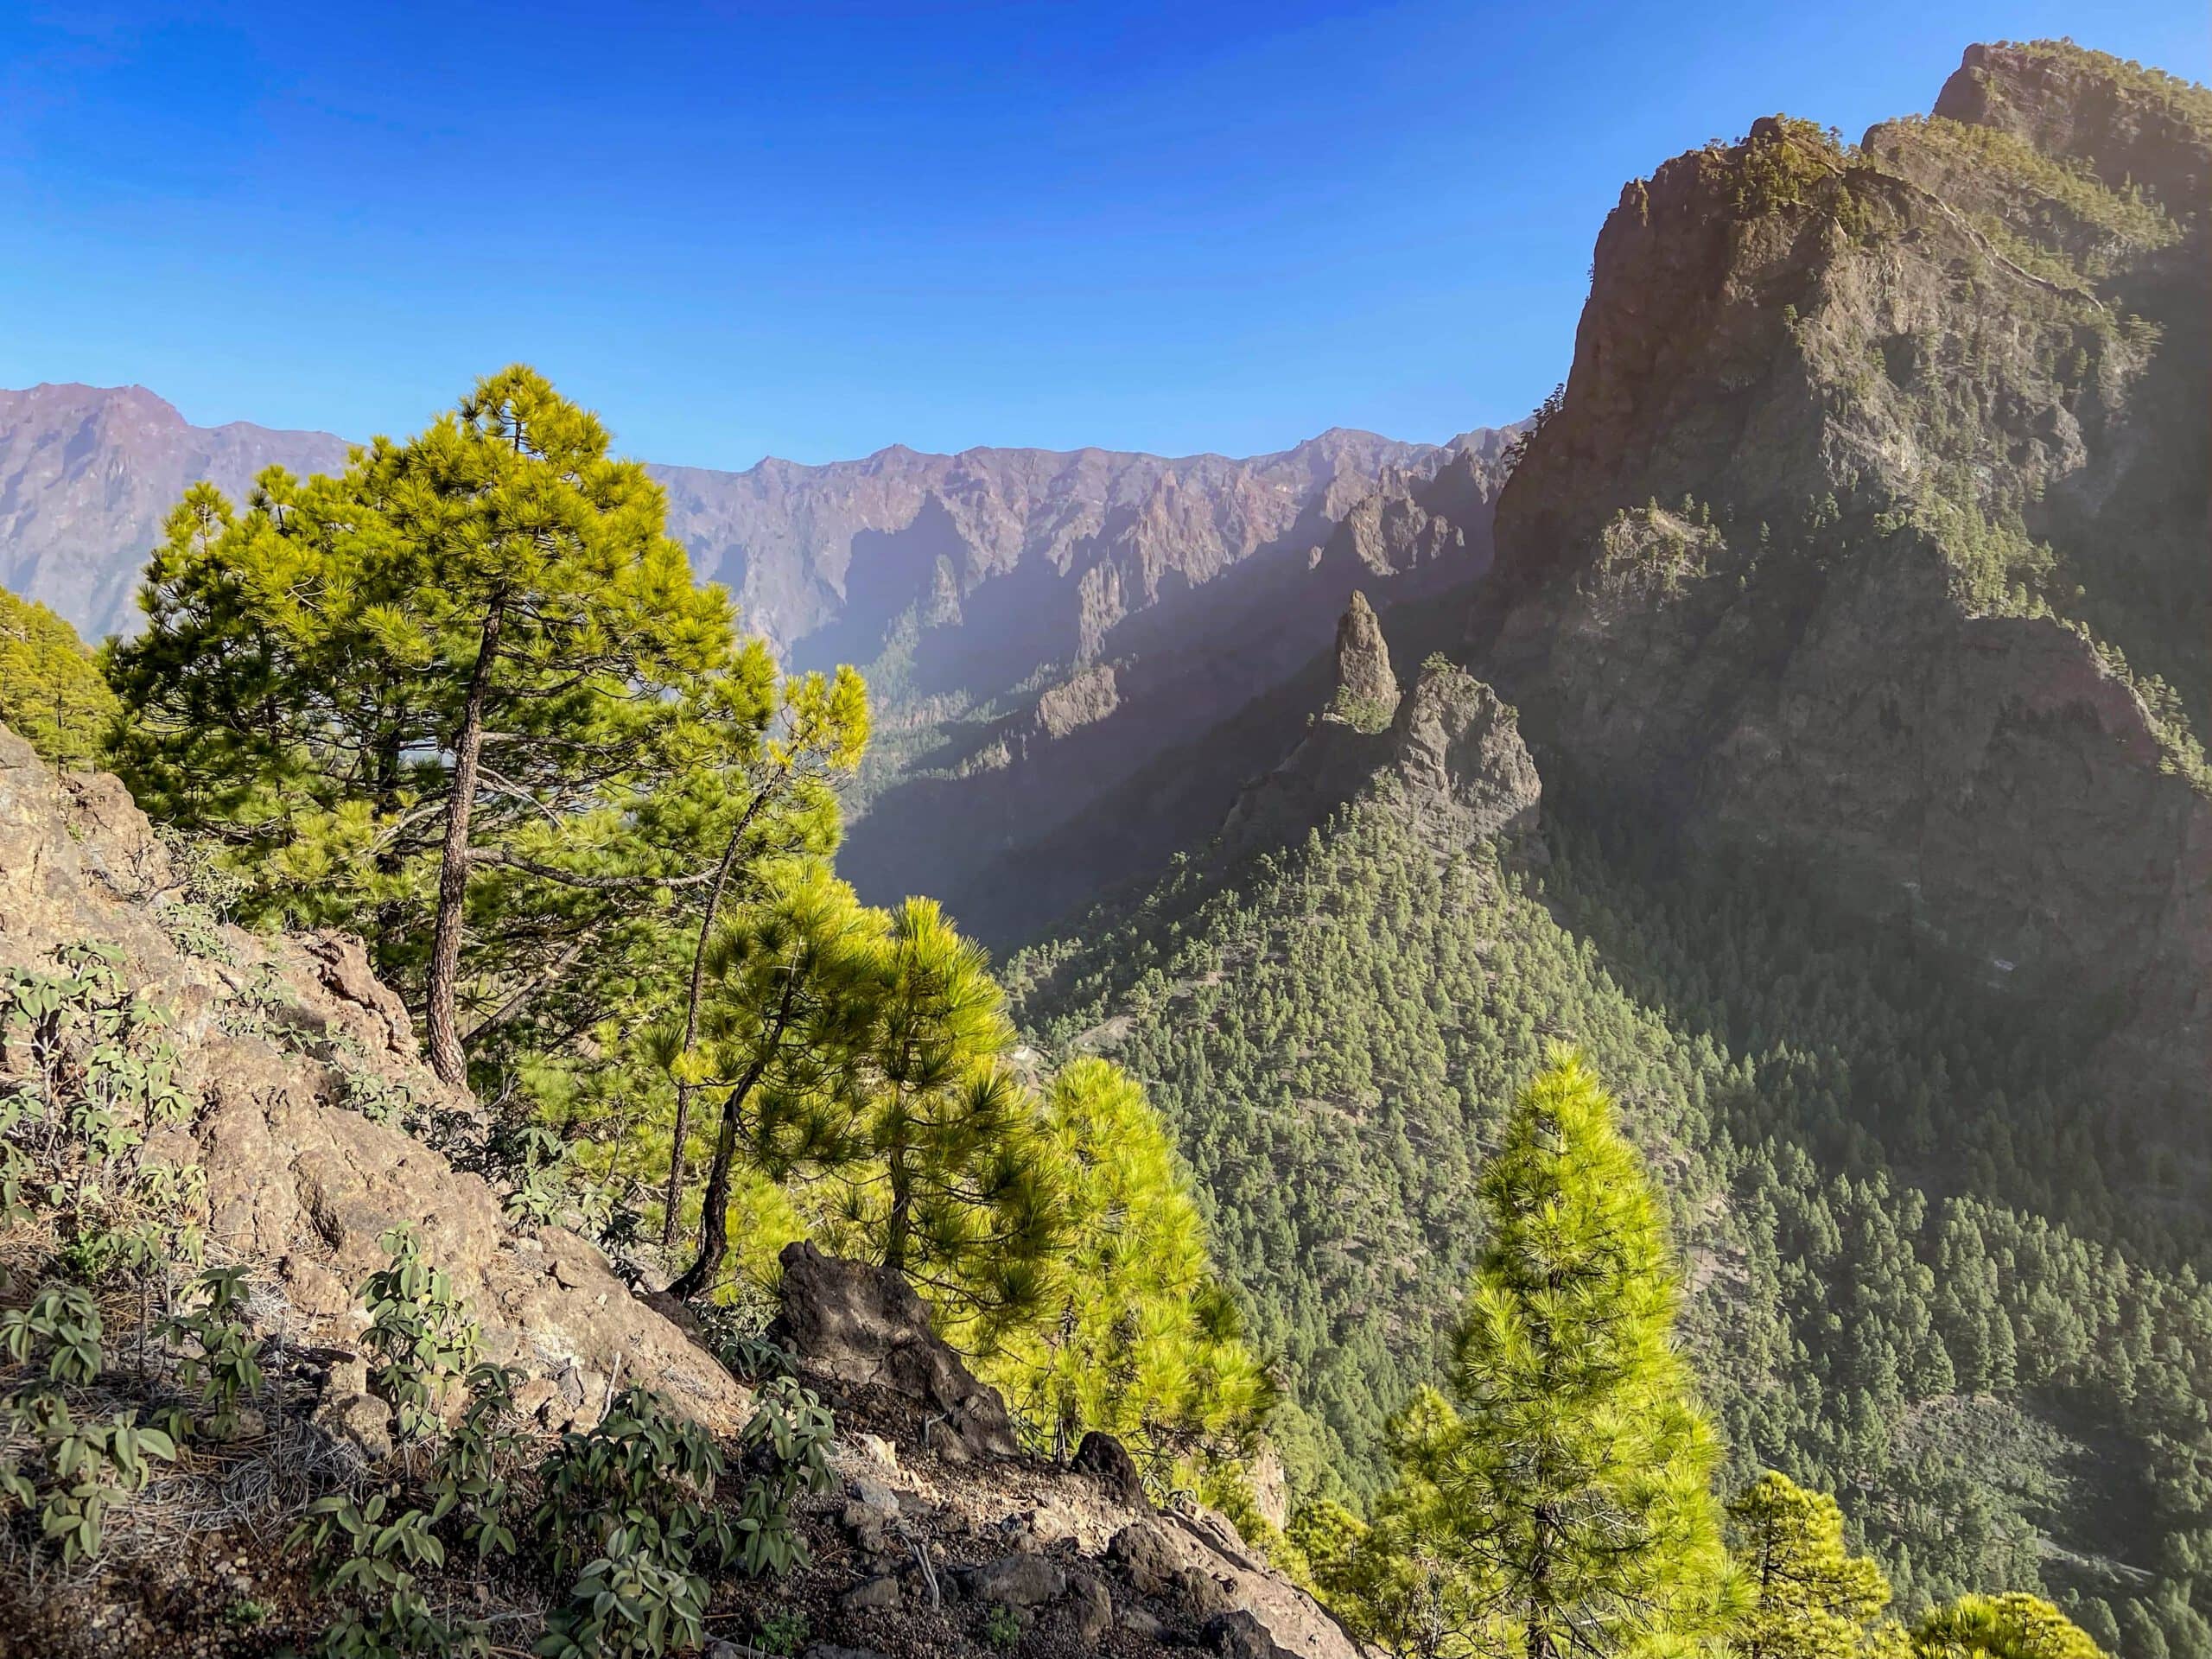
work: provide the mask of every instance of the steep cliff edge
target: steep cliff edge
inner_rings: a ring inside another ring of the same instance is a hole
[[[2212,596],[2203,467],[2208,101],[2203,92],[2070,47],[1976,48],[1929,120],[1885,124],[1851,151],[1802,123],[1763,119],[1745,141],[1683,156],[1628,188],[1601,234],[1572,372],[1501,496],[1495,569],[1475,607],[1472,664],[1522,708],[1540,761],[1570,765],[1707,843],[1801,859],[1856,910],[1905,920],[2012,988],[2096,1005],[2178,1102],[2198,1096],[2212,1063],[2212,817],[2202,747]]]

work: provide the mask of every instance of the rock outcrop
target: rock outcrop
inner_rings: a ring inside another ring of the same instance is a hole
[[[916,1402],[931,1412],[935,1449],[951,1458],[1013,1457],[1019,1452],[1001,1397],[975,1378],[932,1330],[927,1307],[906,1277],[894,1270],[830,1257],[809,1243],[797,1241],[781,1253],[782,1310],[768,1335],[805,1359],[810,1370],[852,1388],[878,1387]]]
[[[1427,832],[1442,855],[1497,836],[1526,841],[1537,826],[1541,782],[1511,708],[1465,670],[1440,656],[1426,663],[1413,690],[1401,696],[1378,619],[1363,596],[1356,592],[1337,632],[1337,691],[1303,740],[1277,766],[1247,785],[1221,829],[1220,848],[1230,859],[1294,843],[1340,805],[1364,790],[1385,791]]]
[[[2198,215],[2212,189],[2212,143],[2202,119],[2202,91],[2154,72],[2114,74],[2110,60],[2050,43],[1973,44],[1937,97],[1933,113],[1939,118],[2009,134],[2037,151],[2079,163],[2114,192],[2145,188],[2177,214]],[[2201,111],[2190,113],[2192,92]]]
[[[1488,687],[1456,665],[1440,662],[1426,668],[1415,690],[1398,708],[1391,734],[1395,774],[1402,791],[1439,840],[1461,847],[1481,838],[1529,836],[1536,827],[1541,786],[1533,761],[1519,734],[1516,713]]]
[[[962,1637],[1001,1608],[1020,1630],[1025,1649],[1056,1653],[1198,1651],[1276,1659],[1357,1659],[1360,1649],[1334,1618],[1252,1551],[1224,1517],[1182,1502],[1156,1510],[1147,1498],[1128,1452],[1107,1435],[1089,1435],[1067,1468],[1020,1453],[1009,1441],[1004,1405],[931,1330],[926,1308],[899,1275],[793,1244],[783,1252],[782,1310],[770,1333],[791,1352],[802,1376],[836,1406],[844,1446],[836,1465],[844,1485],[830,1501],[837,1535],[819,1549],[818,1579],[775,1591],[779,1606],[801,1600],[815,1610],[820,1650],[912,1659],[969,1649]]]
[[[205,1222],[210,1260],[246,1266],[257,1290],[251,1306],[264,1333],[334,1355],[330,1420],[359,1442],[373,1445],[384,1408],[344,1379],[359,1372],[346,1361],[367,1317],[358,1299],[363,1279],[385,1261],[380,1237],[402,1223],[416,1227],[427,1257],[447,1270],[483,1330],[484,1357],[518,1367],[524,1407],[548,1427],[595,1421],[613,1390],[644,1380],[714,1428],[738,1427],[750,1397],[715,1358],[632,1295],[599,1249],[569,1230],[511,1224],[493,1186],[397,1126],[372,1121],[349,1100],[404,1100],[419,1117],[448,1116],[466,1135],[474,1103],[442,1087],[417,1057],[405,1011],[371,973],[359,942],[333,934],[269,938],[214,925],[181,898],[170,855],[112,777],[54,774],[12,733],[0,727],[0,969],[49,969],[56,949],[86,942],[117,949],[125,984],[170,1014],[178,1077],[194,1108],[164,1153],[168,1162],[196,1165],[206,1179]]]
[[[1542,766],[1573,765],[1699,843],[1789,861],[1859,913],[1907,923],[2016,993],[2120,1012],[2118,1039],[2162,1091],[2201,1096],[2212,1067],[2212,789],[2202,760],[2212,602],[2203,454],[2212,269],[2205,230],[2203,94],[2075,48],[1975,48],[1929,121],[1886,124],[1847,153],[1799,124],[1763,120],[1744,143],[1683,156],[1627,188],[1603,231],[1564,400],[1535,433],[1497,506],[1496,566],[1476,605],[1470,662],[1516,705]],[[2156,201],[2104,191],[2081,171],[2091,163],[2156,181]]]
[[[1400,693],[1379,621],[1363,593],[1356,590],[1338,628],[1335,644],[1338,694],[1337,708],[1372,709],[1385,721],[1396,711]]]

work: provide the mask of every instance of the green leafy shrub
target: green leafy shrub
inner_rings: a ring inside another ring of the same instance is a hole
[[[621,1392],[601,1422],[587,1433],[569,1432],[543,1468],[543,1501],[532,1521],[556,1575],[582,1564],[566,1606],[555,1615],[537,1652],[551,1659],[594,1659],[598,1655],[656,1656],[698,1642],[709,1590],[701,1566],[781,1576],[806,1563],[805,1541],[791,1524],[788,1505],[800,1492],[823,1490],[830,1483],[826,1452],[835,1428],[831,1414],[813,1395],[786,1377],[770,1383],[740,1440],[746,1478],[734,1524],[715,1503],[727,1463],[711,1434],[675,1414],[657,1394],[634,1388]]]
[[[642,1539],[685,1568],[702,1542],[719,1565],[728,1566],[737,1556],[736,1532],[713,1508],[717,1483],[727,1469],[724,1456],[709,1433],[674,1413],[657,1393],[632,1387],[619,1395],[601,1422],[588,1432],[567,1432],[542,1471],[543,1501],[532,1521],[556,1575],[565,1574],[594,1554],[606,1553],[618,1530],[628,1533],[631,1542]]]
[[[440,1447],[430,1474],[433,1522],[456,1513],[463,1519],[463,1540],[474,1547],[480,1560],[493,1553],[514,1554],[518,1544],[510,1523],[511,1484],[505,1473],[517,1460],[521,1439],[512,1428],[518,1373],[503,1365],[482,1363],[468,1373],[469,1403],[458,1425]]]
[[[482,1630],[468,1624],[451,1624],[435,1616],[420,1585],[420,1573],[443,1567],[447,1555],[427,1510],[399,1508],[392,1492],[378,1491],[362,1500],[341,1492],[316,1500],[291,1538],[294,1548],[303,1548],[313,1556],[317,1586],[346,1599],[342,1610],[326,1632],[321,1649],[326,1659],[398,1659],[398,1656],[432,1656],[435,1659],[460,1659],[489,1651]]]
[[[549,1659],[656,1659],[675,1649],[692,1649],[702,1643],[709,1586],[703,1577],[684,1571],[652,1526],[617,1526],[607,1539],[603,1554],[586,1564],[566,1605],[553,1615],[534,1652]]]
[[[388,1231],[379,1242],[392,1261],[369,1278],[362,1292],[372,1319],[363,1340],[372,1357],[371,1379],[373,1390],[391,1404],[402,1441],[419,1441],[438,1425],[440,1399],[472,1363],[479,1338],[478,1329],[453,1291],[448,1274],[423,1260],[418,1237],[410,1225]]]
[[[347,1492],[317,1499],[291,1542],[314,1557],[317,1586],[342,1597],[342,1611],[324,1638],[325,1659],[386,1659],[392,1656],[464,1656],[489,1651],[481,1626],[438,1618],[421,1588],[420,1573],[445,1567],[448,1550],[436,1529],[454,1516],[480,1560],[517,1548],[508,1514],[512,1492],[505,1471],[516,1461],[518,1440],[510,1428],[516,1376],[503,1365],[470,1365],[479,1333],[444,1272],[425,1261],[413,1228],[394,1229],[381,1240],[391,1262],[369,1278],[362,1292],[372,1319],[364,1342],[373,1358],[372,1384],[391,1404],[402,1440],[411,1444],[430,1438],[440,1426],[439,1402],[466,1371],[468,1406],[429,1461],[421,1504],[396,1486],[362,1500]]]
[[[29,1367],[44,1363],[46,1382],[59,1387],[89,1385],[99,1379],[104,1366],[102,1319],[90,1294],[74,1285],[54,1283],[43,1287],[29,1306],[0,1313],[0,1352],[16,1367]]]
[[[747,1475],[737,1528],[741,1538],[739,1563],[749,1576],[783,1576],[808,1564],[806,1541],[790,1524],[790,1504],[800,1493],[823,1491],[832,1482],[826,1455],[835,1433],[834,1416],[815,1395],[788,1376],[772,1381],[762,1389],[756,1411],[741,1434]]]
[[[177,1082],[164,1013],[123,984],[121,952],[113,946],[86,942],[60,947],[52,972],[18,969],[0,983],[0,1212],[11,1220],[49,1219],[58,1236],[61,1264],[78,1279],[100,1284],[128,1273],[165,1275],[168,1261],[179,1255],[196,1261],[200,1247],[195,1212],[202,1180],[196,1168],[149,1162],[144,1153],[149,1136],[189,1116],[193,1103]]]
[[[106,1513],[119,1499],[142,1490],[151,1478],[154,1462],[172,1460],[176,1448],[170,1436],[158,1428],[139,1426],[136,1411],[124,1411],[105,1420],[79,1421],[59,1394],[41,1390],[30,1394],[27,1402],[11,1402],[9,1413],[17,1427],[28,1427],[38,1447],[41,1467],[35,1474],[25,1472],[16,1459],[0,1459],[0,1499],[38,1510],[41,1535],[57,1549],[64,1567],[97,1557],[103,1551]]]
[[[168,1341],[187,1345],[178,1368],[182,1384],[197,1395],[198,1405],[191,1412],[180,1414],[173,1427],[179,1434],[199,1433],[224,1441],[236,1437],[240,1423],[240,1402],[257,1393],[264,1379],[258,1361],[258,1345],[237,1314],[243,1300],[244,1268],[232,1267],[204,1270],[195,1283],[200,1304],[164,1321],[161,1332]]]
[[[796,1368],[796,1358],[785,1349],[760,1333],[725,1337],[715,1342],[715,1351],[724,1366],[742,1381],[755,1382],[791,1376]]]
[[[1018,1644],[1021,1634],[1019,1617],[1012,1607],[1003,1603],[991,1603],[985,1615],[982,1625],[982,1638],[989,1646],[1003,1649],[1011,1649]]]

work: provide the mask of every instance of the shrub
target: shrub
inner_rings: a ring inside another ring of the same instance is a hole
[[[372,1319],[363,1341],[373,1359],[370,1376],[373,1389],[391,1405],[401,1440],[419,1441],[438,1424],[438,1402],[446,1389],[466,1372],[474,1357],[480,1333],[453,1291],[448,1275],[423,1260],[416,1234],[410,1225],[388,1231],[379,1242],[392,1261],[369,1278],[362,1292]]]
[[[178,1434],[202,1433],[221,1440],[235,1438],[240,1421],[239,1402],[257,1393],[263,1382],[257,1344],[236,1313],[243,1300],[244,1268],[206,1269],[195,1282],[200,1305],[167,1320],[161,1328],[164,1339],[189,1345],[179,1366],[181,1381],[197,1395],[198,1406],[191,1414],[180,1413],[172,1426]]]
[[[38,1510],[41,1536],[57,1548],[64,1566],[97,1557],[103,1549],[106,1512],[118,1499],[143,1489],[151,1477],[153,1462],[171,1460],[176,1452],[173,1439],[157,1428],[138,1426],[136,1411],[125,1411],[103,1421],[78,1421],[59,1394],[41,1391],[31,1394],[27,1403],[10,1402],[10,1414],[29,1429],[38,1445],[42,1467],[40,1478],[25,1473],[14,1458],[0,1460],[0,1498]]]
[[[611,1550],[616,1532],[646,1540],[685,1568],[701,1541],[709,1544],[719,1564],[727,1565],[738,1553],[734,1529],[712,1507],[717,1483],[727,1464],[709,1433],[673,1413],[659,1395],[632,1387],[621,1392],[601,1422],[588,1432],[569,1431],[543,1468],[543,1502],[532,1525],[548,1546],[553,1572],[563,1575],[591,1556]]]

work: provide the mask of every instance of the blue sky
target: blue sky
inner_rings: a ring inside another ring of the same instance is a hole
[[[1779,108],[1858,134],[1874,119],[1927,108],[1967,41],[2057,35],[2212,80],[2201,0],[1665,3],[1198,3],[533,7],[29,5],[0,0],[0,385],[48,379],[149,385],[195,420],[403,432],[501,362],[526,359],[607,416],[623,449],[657,460],[742,467],[768,453],[816,462],[901,442],[931,450],[996,442],[1254,453],[1343,423],[1427,441],[1524,414],[1566,371],[1595,231],[1628,177]]]

